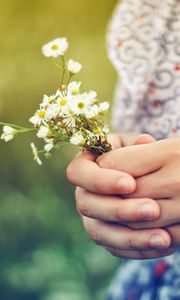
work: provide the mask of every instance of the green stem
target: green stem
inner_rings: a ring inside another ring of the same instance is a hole
[[[17,125],[9,123],[0,122],[0,125],[13,127],[14,128],[20,130],[24,130],[24,132],[33,131],[37,129],[32,128],[27,128]]]
[[[69,79],[68,77],[67,87],[69,85],[70,81],[74,74],[70,73],[69,74]]]
[[[54,65],[59,68],[62,69],[62,66],[55,62],[57,61],[54,59],[53,58]]]
[[[37,129],[25,128],[21,128],[23,129],[19,129],[19,133],[24,133],[34,131]]]
[[[61,80],[61,84],[60,87],[61,85],[61,89],[62,91],[62,86],[64,81],[65,71],[65,63],[64,56],[61,56],[61,60],[62,66],[63,71]]]
[[[38,154],[46,153],[46,150],[38,150],[38,152],[37,150]]]

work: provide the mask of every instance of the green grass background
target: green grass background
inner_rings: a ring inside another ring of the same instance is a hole
[[[118,261],[92,242],[85,233],[75,208],[74,189],[67,181],[65,177],[65,169],[77,150],[70,146],[65,146],[55,153],[50,160],[44,162],[42,167],[37,166],[33,160],[29,145],[32,140],[39,145],[34,136],[30,134],[29,136],[22,136],[7,144],[0,142],[1,153],[0,158],[0,299],[5,300],[78,300],[103,299],[107,288]],[[115,0],[68,0],[64,1],[60,0],[0,0],[0,120],[29,126],[28,119],[34,112],[42,98],[43,94],[53,94],[59,83],[59,72],[50,60],[42,56],[41,49],[43,44],[59,36],[66,36],[71,44],[67,55],[79,61],[85,66],[78,77],[82,82],[83,90],[95,89],[103,101],[112,99],[116,75],[107,57],[105,42],[105,38],[107,23],[116,2]]]

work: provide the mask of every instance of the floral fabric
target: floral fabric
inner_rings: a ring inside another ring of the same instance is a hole
[[[107,300],[180,300],[180,255],[176,254],[172,256],[165,259],[144,261],[129,261],[123,268],[119,270],[111,287],[108,295]]]
[[[178,136],[180,133],[180,35],[180,0],[165,0],[161,1],[153,0],[121,0],[114,13],[113,18],[108,30],[108,41],[109,55],[120,77],[116,91],[113,118],[113,125],[119,130],[137,131],[150,133],[159,140],[168,136]]]
[[[152,134],[157,139],[161,139],[178,136],[180,135],[180,0],[122,0],[118,3],[108,28],[108,45],[109,55],[118,73],[119,77],[115,95],[115,99],[112,122],[117,131],[134,131]],[[113,282],[108,295],[108,300],[176,300],[180,299],[180,250],[170,257],[161,259],[141,261],[128,261],[123,268],[121,267],[116,276]]]

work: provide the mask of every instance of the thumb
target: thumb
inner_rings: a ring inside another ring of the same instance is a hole
[[[137,138],[133,144],[135,145],[146,144],[151,143],[156,141],[153,136],[152,136],[149,134],[140,134]]]
[[[113,150],[97,158],[97,162],[100,167],[114,169],[129,173],[134,177],[142,176],[149,173],[161,168],[165,161],[166,156],[163,150],[167,146],[163,144],[163,141],[159,141],[151,143],[136,145],[129,146]]]

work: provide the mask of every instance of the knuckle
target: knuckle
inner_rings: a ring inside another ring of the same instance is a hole
[[[172,178],[164,184],[165,188],[166,188],[171,191],[179,191],[180,189],[180,179],[175,173],[175,176],[171,176],[170,178]]]
[[[117,187],[116,180],[112,180],[112,178],[108,178],[108,181],[105,176],[96,176],[98,177],[94,178],[93,187],[93,191],[95,191],[97,193],[104,193],[106,191],[108,194],[113,193],[116,191],[117,191]]]
[[[98,245],[104,245],[104,244],[100,237],[99,232],[97,229],[90,232],[92,233],[90,235],[92,240]]]
[[[119,220],[123,221],[122,218],[122,206],[121,208],[119,204],[117,201],[115,208],[115,217],[119,222]]]
[[[98,158],[97,161],[98,165],[102,168],[111,168],[111,163],[112,161],[109,153],[107,153],[103,155]]]
[[[100,192],[104,191],[104,179],[103,182],[99,176],[98,175],[95,179],[94,177],[94,190],[98,193],[102,193]]]
[[[96,159],[96,163],[101,167],[103,167],[103,159],[102,155],[100,156]]]
[[[85,200],[85,193],[82,191],[77,191],[76,194],[76,207],[78,211],[81,215],[87,216],[89,215],[88,213],[89,211],[87,202]]]
[[[170,150],[165,152],[167,152],[166,162],[165,160],[164,165],[170,165],[168,164],[175,165],[176,169],[179,165],[180,157],[180,144],[177,148],[177,144],[176,146],[169,149]]]
[[[75,192],[75,196],[76,200],[80,197],[83,192],[83,189],[79,187],[76,187]]]
[[[69,182],[74,183],[74,174],[73,176],[74,172],[74,163],[72,160],[68,166],[66,170],[66,176]]]
[[[170,160],[175,159],[175,160],[178,159],[179,161],[180,157],[180,142],[179,138],[177,139],[173,139],[169,142],[171,143],[168,143],[168,149],[169,151],[167,153],[168,157]]]
[[[137,196],[139,193],[143,193],[141,192],[146,190],[146,186],[147,182],[146,184],[146,178],[142,177],[141,177],[137,179],[136,194]]]
[[[127,244],[129,249],[140,251],[139,250],[147,249],[149,246],[149,244],[147,240],[145,238],[144,240],[138,239],[137,235],[137,231],[136,234],[134,231],[134,234],[130,234],[128,237]]]
[[[89,235],[92,240],[98,245],[102,245],[103,243],[103,242],[100,236],[100,231],[98,227],[99,227],[96,221],[94,220],[87,220],[87,218],[84,224],[85,228]]]
[[[133,235],[129,235],[127,239],[127,244],[128,248],[134,248],[134,239]]]

